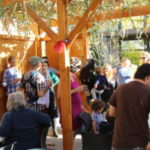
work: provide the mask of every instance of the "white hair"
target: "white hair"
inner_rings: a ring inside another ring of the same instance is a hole
[[[25,107],[26,105],[25,97],[23,92],[14,92],[10,94],[9,94],[7,102],[7,107],[8,111],[10,111],[14,109],[20,108],[21,107]]]

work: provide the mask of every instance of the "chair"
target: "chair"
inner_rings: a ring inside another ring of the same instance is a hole
[[[0,147],[0,150],[15,150],[15,146],[16,142],[15,142],[11,144],[6,146]]]
[[[30,150],[51,150],[49,149],[48,149],[46,143],[46,139],[48,131],[48,129],[50,128],[46,127],[42,129],[41,134],[41,148],[37,148],[27,149]]]
[[[90,114],[84,112],[80,114],[80,118],[82,119],[83,125],[84,126],[80,132],[82,137],[82,150],[111,150],[112,134],[97,134],[91,133],[92,127],[92,120]]]
[[[83,124],[82,127],[82,131],[89,132],[91,131],[92,127],[92,122],[91,115],[89,113],[83,112],[84,113],[80,113],[79,117],[81,118]]]
[[[43,128],[41,134],[41,148],[37,148],[29,149],[27,150],[49,150],[47,147],[46,143],[46,139],[48,131],[49,128],[47,127],[45,128]],[[15,146],[16,142],[15,142],[11,144],[6,146],[0,147],[0,150],[15,150]]]
[[[48,128],[44,128],[42,131],[41,138],[41,146],[43,149],[47,149],[46,140],[46,138],[48,133],[48,129],[50,128],[46,127]]]

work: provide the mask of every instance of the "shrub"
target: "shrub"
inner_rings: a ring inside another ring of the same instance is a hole
[[[139,65],[140,58],[141,52],[144,52],[140,50],[128,50],[126,51],[122,51],[121,56],[122,57],[126,57],[130,59],[133,65],[134,64]]]

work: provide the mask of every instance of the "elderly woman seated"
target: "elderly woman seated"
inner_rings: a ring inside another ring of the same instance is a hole
[[[2,121],[0,127],[0,137],[6,138],[5,139],[6,145],[16,142],[15,150],[25,150],[33,148],[40,148],[41,146],[40,138],[39,126],[45,127],[49,127],[50,125],[50,119],[48,115],[32,110],[26,108],[26,104],[24,94],[21,92],[16,92],[11,94],[10,94],[8,98],[7,105],[8,112],[5,113],[2,119]]]

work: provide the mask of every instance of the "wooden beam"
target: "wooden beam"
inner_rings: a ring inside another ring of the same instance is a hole
[[[63,135],[63,150],[72,150],[73,148],[73,142],[72,123],[72,118],[71,101],[71,97],[70,72],[70,54],[69,49],[68,51],[66,47],[64,51],[64,52],[60,54],[59,55],[59,61],[60,79],[61,91],[64,91],[65,89],[65,92],[61,92],[61,102],[60,100],[61,108],[62,127]],[[67,9],[66,11],[67,3],[63,1],[65,0],[57,0],[57,4],[58,20],[58,26],[59,36],[60,40],[65,41],[65,40],[67,37]]]
[[[41,29],[45,31],[50,38],[54,41],[58,41],[58,37],[57,34],[52,31],[51,28],[49,28],[47,24],[32,10],[29,6],[25,7],[27,8],[27,12],[30,17],[38,24]]]
[[[103,0],[93,0],[93,1],[86,11],[82,17],[79,21],[77,25],[75,27],[73,31],[71,31],[71,33],[69,35],[68,39],[69,43],[68,46],[71,46],[72,44],[72,43],[81,31],[85,26],[86,24],[95,12],[95,11],[100,4]]]
[[[150,6],[136,6],[138,7],[134,7],[126,9],[117,9],[111,12],[109,11],[101,13],[95,18],[90,21],[89,20],[88,27],[89,28],[91,26],[93,22],[98,21],[109,20],[114,19],[118,19],[130,17],[140,16],[149,15],[150,13]]]
[[[13,5],[17,3],[22,3],[24,1],[22,0],[2,0],[2,2],[0,2],[0,7],[4,7],[9,5]],[[30,0],[25,0],[26,3],[32,1]]]
[[[101,21],[99,20],[116,19],[130,17],[139,16],[144,15],[142,16],[150,14],[150,6],[137,6],[139,7],[135,7],[126,9],[121,9],[115,10],[112,12],[110,12],[110,11],[106,13],[102,13],[97,16],[97,20]]]
[[[87,24],[89,25],[96,21],[98,21],[110,19],[116,19],[135,16],[142,16],[150,14],[150,6],[136,6],[138,7],[133,7],[128,9],[128,12],[127,9],[117,9],[112,12],[108,11],[101,13],[99,13],[97,17],[91,20],[89,20]],[[82,18],[78,16],[74,18],[68,20],[68,24],[71,25],[69,24],[74,24],[78,22],[78,21]],[[58,26],[58,20],[54,19],[52,20],[51,21],[51,27]]]

